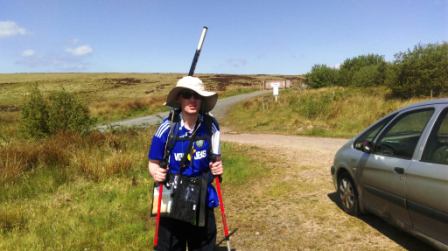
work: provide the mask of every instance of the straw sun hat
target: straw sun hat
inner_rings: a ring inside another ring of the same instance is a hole
[[[178,97],[182,90],[190,90],[195,92],[201,96],[202,100],[201,111],[208,112],[213,109],[217,102],[218,96],[216,92],[205,91],[205,88],[203,83],[199,78],[190,76],[185,76],[179,80],[174,88],[169,92],[165,105],[175,108],[179,108],[181,106],[178,102]]]

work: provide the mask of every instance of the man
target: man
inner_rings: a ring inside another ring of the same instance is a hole
[[[178,80],[176,87],[171,90],[167,97],[166,105],[180,110],[179,118],[180,122],[175,124],[178,128],[171,129],[172,122],[166,117],[153,137],[149,155],[149,171],[155,182],[161,183],[166,181],[167,177],[180,174],[187,177],[200,177],[221,175],[223,171],[222,161],[213,159],[212,156],[219,156],[220,152],[219,145],[219,127],[217,121],[207,114],[215,106],[218,97],[216,93],[205,91],[204,84],[199,78],[188,76]],[[158,250],[185,250],[188,244],[188,251],[199,250],[214,250],[216,239],[216,227],[213,208],[219,205],[216,192],[211,184],[213,179],[209,178],[206,191],[200,191],[206,193],[206,205],[205,226],[197,226],[180,220],[162,216],[160,220]],[[171,130],[176,140],[167,159],[168,168],[163,168],[159,165],[164,162],[164,155]]]

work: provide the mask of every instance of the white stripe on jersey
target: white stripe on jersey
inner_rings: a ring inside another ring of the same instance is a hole
[[[218,130],[215,124],[213,122],[212,125],[212,134],[213,134],[218,131]]]
[[[156,137],[161,138],[161,137],[166,130],[170,127],[170,123],[169,121],[165,121],[165,122],[161,124],[161,125],[155,134]]]
[[[221,153],[220,148],[220,133],[221,132],[217,131],[211,136],[211,146],[212,144],[211,150],[213,154],[219,154]]]

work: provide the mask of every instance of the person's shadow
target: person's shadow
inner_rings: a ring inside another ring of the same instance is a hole
[[[406,232],[403,231],[397,227],[391,225],[377,216],[370,214],[365,214],[367,215],[362,215],[358,218],[371,226],[405,249],[410,250],[436,250],[435,248]],[[342,209],[337,196],[337,192],[333,192],[328,194],[327,195],[329,199],[335,203],[338,207]]]

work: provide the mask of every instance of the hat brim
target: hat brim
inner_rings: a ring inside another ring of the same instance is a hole
[[[213,92],[205,91],[201,91],[195,90],[191,88],[185,87],[174,87],[169,93],[167,97],[165,105],[175,108],[180,108],[180,105],[178,101],[178,97],[181,91],[184,90],[190,90],[195,92],[202,97],[201,111],[208,112],[212,110],[216,104],[218,99],[218,97],[217,93]]]

